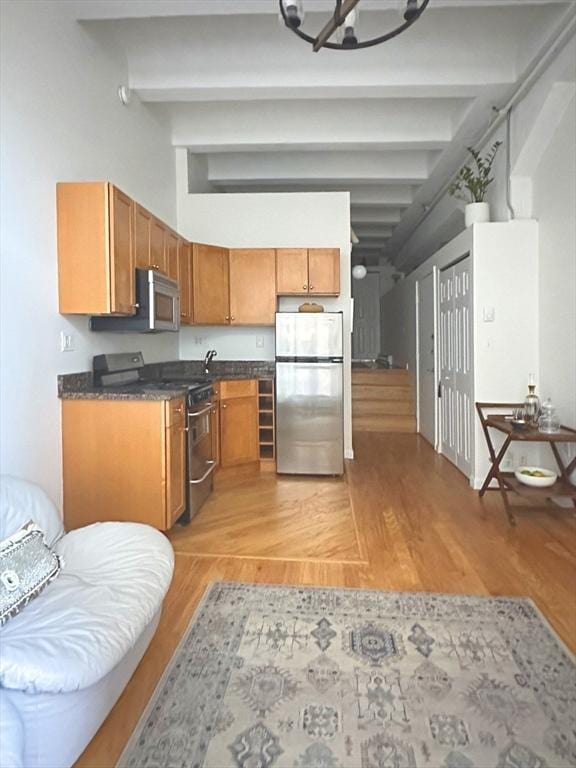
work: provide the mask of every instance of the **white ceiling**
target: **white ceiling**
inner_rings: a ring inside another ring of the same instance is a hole
[[[354,254],[367,256],[372,263],[392,259],[413,231],[425,206],[460,165],[467,145],[477,140],[492,117],[492,106],[501,106],[560,23],[570,3],[547,0],[432,0],[422,18],[409,30],[387,43],[367,50],[314,52],[278,21],[278,0],[77,0],[77,16],[97,34],[112,37],[127,55],[130,85],[152,109],[169,115],[174,145],[206,157],[209,179],[215,191],[351,190],[353,226],[361,241]],[[398,0],[360,0],[359,37],[369,37],[399,24]],[[334,6],[333,0],[304,0],[306,30],[320,31]]]

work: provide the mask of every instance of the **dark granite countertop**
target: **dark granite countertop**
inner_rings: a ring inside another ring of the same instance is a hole
[[[140,400],[155,401],[170,400],[182,396],[190,384],[204,381],[212,383],[216,381],[226,380],[268,378],[274,376],[275,366],[274,361],[213,361],[210,367],[210,374],[205,376],[203,361],[171,361],[163,363],[148,364],[142,369],[140,382],[122,387],[104,387],[95,385],[92,372],[84,372],[68,374],[58,376],[58,392],[60,399]],[[175,385],[167,389],[157,389],[152,386],[154,382],[160,380],[169,381]]]

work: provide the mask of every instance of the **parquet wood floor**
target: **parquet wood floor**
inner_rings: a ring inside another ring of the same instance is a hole
[[[177,553],[174,579],[165,604],[159,629],[138,669],[108,719],[78,761],[77,768],[112,768],[186,627],[207,584],[216,580],[377,588],[394,590],[530,596],[566,643],[576,650],[576,519],[572,510],[518,512],[518,526],[510,529],[497,493],[480,500],[462,475],[417,435],[362,433],[355,435],[356,460],[348,464],[347,481],[256,478],[221,485],[206,508],[225,525],[226,535],[202,513],[186,531],[172,534]],[[353,515],[347,513],[340,491],[349,489]],[[238,513],[238,551],[234,557],[234,511]],[[310,492],[313,503],[312,522],[300,519],[310,516],[304,500]],[[258,525],[257,511],[260,498],[266,511]]]

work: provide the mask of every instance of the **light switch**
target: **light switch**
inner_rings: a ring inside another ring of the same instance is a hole
[[[62,352],[71,351],[75,350],[75,342],[73,334],[71,334],[61,331],[60,334],[60,348]]]
[[[495,321],[495,307],[483,307],[483,321],[486,323],[490,323]]]

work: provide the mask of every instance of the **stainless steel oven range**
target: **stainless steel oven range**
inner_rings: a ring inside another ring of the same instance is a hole
[[[187,423],[186,427],[187,441],[187,509],[178,522],[186,523],[196,514],[213,490],[213,474],[215,467],[211,429],[211,415],[213,408],[213,389],[210,383],[197,383],[191,385],[187,393]]]
[[[187,505],[178,522],[186,524],[194,517],[213,490],[213,474],[215,467],[211,429],[211,416],[214,392],[211,382],[205,378],[171,379],[167,380],[162,378],[148,379],[142,376],[144,365],[142,352],[99,355],[93,358],[94,382],[96,386],[145,395],[146,391],[171,390],[180,390],[186,401],[186,491]]]

